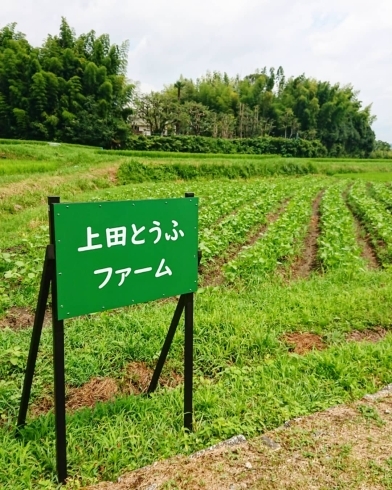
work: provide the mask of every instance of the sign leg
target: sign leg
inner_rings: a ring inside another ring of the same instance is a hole
[[[194,293],[186,294],[185,313],[185,330],[184,363],[184,427],[187,431],[191,432],[193,428],[193,325]]]
[[[172,321],[167,335],[159,358],[149,387],[147,392],[148,394],[152,393],[156,389],[159,379],[171,345],[179,322],[185,305],[184,299],[184,295],[181,295],[178,301],[176,309],[174,313]]]
[[[53,338],[54,372],[54,391],[55,413],[56,439],[56,454],[57,470],[59,483],[64,484],[67,477],[67,465],[66,442],[66,422],[65,399],[65,378],[64,345],[64,322],[55,319],[55,316],[53,319]]]
[[[49,294],[50,284],[53,272],[53,262],[48,258],[49,253],[47,248],[41,277],[41,281],[34,321],[29,353],[27,363],[18,418],[17,426],[18,430],[25,425],[32,384],[33,380],[36,362],[44,319],[47,302]]]
[[[52,285],[52,314],[53,336],[54,386],[55,423],[56,433],[56,458],[58,479],[59,483],[64,484],[67,478],[67,459],[66,436],[66,420],[65,397],[65,363],[64,340],[64,320],[58,320],[57,272],[54,266]],[[52,245],[53,253],[55,259],[54,246],[56,242],[55,237],[54,217],[53,204],[60,203],[60,198],[56,196],[54,197],[48,197],[49,213],[49,223],[50,241]]]

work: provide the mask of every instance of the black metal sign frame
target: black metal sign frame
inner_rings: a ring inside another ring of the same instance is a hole
[[[46,249],[30,346],[26,368],[17,424],[17,434],[20,434],[25,425],[39,346],[50,290],[51,290],[52,327],[53,331],[54,398],[56,442],[56,463],[58,482],[62,484],[66,483],[67,475],[66,409],[65,381],[64,320],[58,320],[57,303],[57,283],[55,271],[55,251],[54,220],[53,205],[60,202],[60,197],[48,197],[49,227],[50,243]],[[189,432],[193,430],[193,341],[194,319],[194,293],[188,293],[180,296],[165,340],[147,392],[148,396],[156,390],[162,370],[183,312],[185,317],[184,354],[184,428]],[[186,193],[184,197],[194,197],[194,193]],[[200,250],[198,256],[199,264],[201,257]]]

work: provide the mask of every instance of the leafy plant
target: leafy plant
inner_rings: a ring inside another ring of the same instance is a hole
[[[386,266],[392,263],[392,216],[387,210],[383,204],[377,201],[369,195],[368,190],[365,183],[361,182],[356,182],[350,189],[348,196],[349,202],[353,209],[372,237],[374,246],[378,256],[383,265]]]
[[[347,184],[343,183],[327,188],[322,197],[320,208],[321,215],[320,222],[321,233],[318,242],[318,255],[320,262],[325,270],[344,269],[346,273],[351,270],[358,270],[364,267],[364,262],[361,258],[361,253],[356,236],[354,220],[343,198],[342,193]]]

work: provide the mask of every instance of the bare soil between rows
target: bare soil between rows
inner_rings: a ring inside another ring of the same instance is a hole
[[[320,232],[320,205],[322,197],[324,191],[321,191],[313,202],[312,205],[312,212],[307,235],[305,239],[303,252],[291,266],[289,276],[294,279],[306,278],[310,275],[312,271],[317,269],[317,261],[318,243],[317,243]]]
[[[355,230],[357,241],[361,250],[361,255],[367,264],[368,268],[372,270],[378,269],[382,267],[381,263],[378,256],[370,234],[367,231],[365,226],[357,215],[348,201],[347,197],[348,191],[347,189],[343,194],[346,204],[352,215],[354,220]],[[384,246],[386,245],[380,242],[380,246]]]
[[[381,264],[378,258],[374,247],[371,240],[371,237],[361,225],[361,224],[357,217],[353,214],[355,226],[357,241],[360,247],[361,251],[361,257],[365,260],[367,264],[369,269],[373,270],[381,268]]]

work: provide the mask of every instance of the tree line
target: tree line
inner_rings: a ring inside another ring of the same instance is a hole
[[[371,127],[374,120],[370,106],[363,107],[356,91],[350,86],[342,86],[309,78],[304,75],[286,79],[283,68],[279,66],[277,70],[264,68],[242,78],[238,76],[231,79],[226,73],[213,72],[195,80],[182,78],[158,92],[141,95],[136,99],[136,116],[148,123],[151,129],[151,133],[157,135],[168,134],[206,136],[225,138],[254,138],[268,136],[288,138],[300,138],[308,140],[320,140],[331,156],[348,155],[367,156],[373,150],[375,143],[375,135]]]
[[[147,124],[152,135],[202,136],[211,138],[236,139],[272,137],[320,141],[330,155],[368,156],[375,148],[375,135],[371,127],[374,120],[370,106],[363,107],[354,88],[317,80],[304,76],[286,78],[283,68],[264,68],[244,77],[229,77],[226,73],[212,72],[194,80],[182,77],[161,91],[142,95],[127,78],[128,43],[112,44],[107,34],[97,36],[94,31],[77,36],[63,17],[58,35],[49,35],[39,48],[30,45],[24,34],[17,31],[15,23],[0,29],[0,136],[6,138],[52,140],[101,146],[106,148],[127,146],[132,130],[141,122]]]

